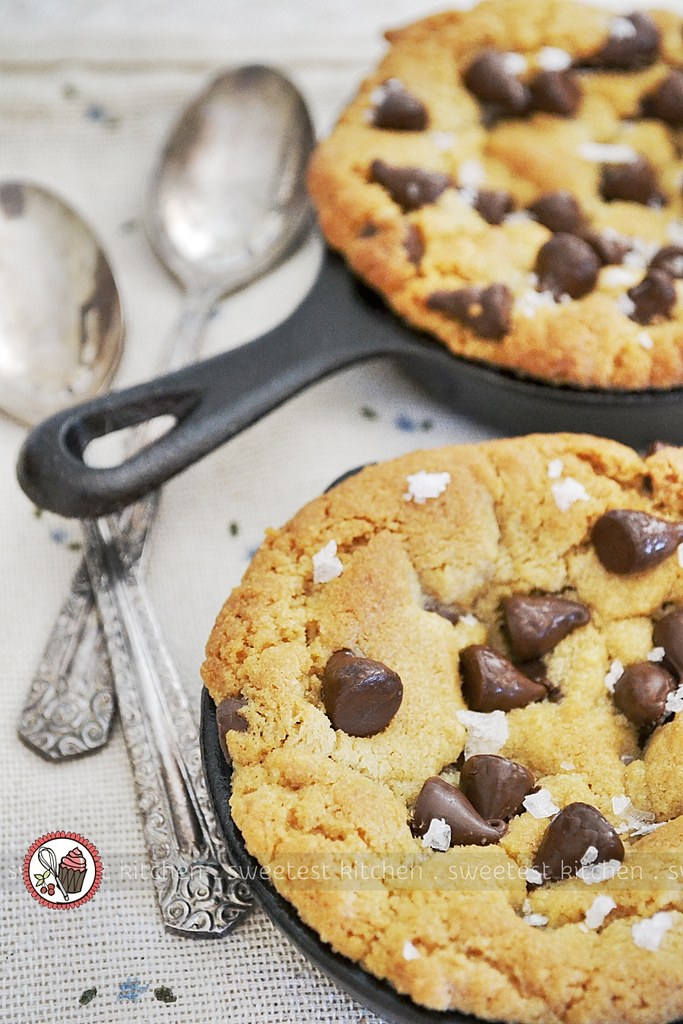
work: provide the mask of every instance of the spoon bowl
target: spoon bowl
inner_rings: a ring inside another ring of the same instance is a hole
[[[293,84],[274,68],[254,65],[233,69],[217,77],[183,113],[169,137],[150,182],[146,205],[146,226],[150,241],[158,256],[188,292],[206,291],[221,295],[236,290],[272,266],[278,258],[291,250],[310,221],[310,206],[305,187],[304,170],[314,143],[314,132],[305,103]]]
[[[117,368],[123,348],[123,320],[118,290],[106,257],[92,230],[66,202],[37,184],[17,180],[0,183],[0,409],[29,427],[65,407],[89,398],[106,388]]]

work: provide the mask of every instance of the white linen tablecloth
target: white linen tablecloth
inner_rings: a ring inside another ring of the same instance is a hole
[[[307,963],[257,909],[226,941],[188,941],[163,932],[149,880],[124,742],[118,728],[102,753],[63,765],[47,764],[19,743],[14,729],[28,684],[80,556],[79,524],[37,515],[15,482],[14,467],[24,429],[1,419],[0,689],[0,767],[2,812],[0,836],[0,1020],[13,1024],[118,1024],[123,1021],[240,1022],[247,1024],[322,1024],[376,1021]],[[250,61],[278,64],[301,86],[322,134],[382,49],[382,30],[434,10],[429,0],[293,0],[285,4],[270,0],[179,0],[108,3],[104,0],[4,0],[0,44],[0,177],[25,176],[56,189],[80,211],[102,237],[122,290],[128,327],[127,349],[116,383],[128,385],[151,375],[180,305],[180,293],[150,251],[141,224],[141,195],[156,153],[178,109],[219,69]],[[149,564],[148,585],[170,648],[194,704],[198,707],[202,650],[215,616],[268,526],[281,524],[343,471],[365,462],[382,460],[414,448],[485,438],[492,432],[435,403],[387,361],[374,361],[317,384],[166,486]],[[87,905],[68,913],[43,908],[26,893],[20,876],[24,855],[36,837],[60,829],[82,833],[98,847],[105,870],[100,892]],[[312,283],[319,253],[310,244],[283,268],[223,303],[209,325],[204,351],[211,355],[253,338],[283,319]],[[82,993],[94,989],[89,1002],[81,1004]]]

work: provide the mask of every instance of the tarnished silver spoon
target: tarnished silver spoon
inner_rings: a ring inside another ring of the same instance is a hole
[[[123,349],[123,325],[118,291],[108,261],[93,231],[65,201],[35,183],[15,180],[0,183],[0,409],[24,424],[32,426],[51,413],[95,395],[110,383]]]
[[[311,216],[304,183],[304,171],[315,138],[306,105],[296,88],[279,71],[259,65],[234,69],[215,79],[187,108],[173,128],[152,175],[146,197],[145,222],[154,251],[182,285],[186,302],[162,361],[164,371],[177,368],[197,357],[200,336],[211,308],[220,297],[233,292],[278,263],[301,238]],[[20,718],[19,735],[32,749],[56,761],[92,752],[107,743],[113,715],[113,685],[110,665],[100,632],[87,569],[82,562],[48,640]],[[125,539],[125,559],[130,565],[139,559],[157,501],[155,495],[125,511],[119,519],[119,535]],[[149,431],[135,437],[136,448],[150,440]]]

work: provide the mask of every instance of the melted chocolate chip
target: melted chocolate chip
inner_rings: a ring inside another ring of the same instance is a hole
[[[514,208],[514,200],[509,192],[502,190],[482,190],[477,193],[474,203],[474,207],[487,222],[492,225],[500,225],[504,219]]]
[[[612,860],[623,861],[625,851],[621,840],[612,826],[595,807],[581,802],[575,802],[564,808],[548,826],[535,857],[533,865],[543,876],[544,880],[559,880],[575,875],[581,866],[581,861],[589,847],[597,848],[598,854],[594,864]]]
[[[439,615],[454,624],[458,622],[462,613],[462,609],[458,605],[447,604],[436,599],[430,596],[426,596],[423,603],[424,610]]]
[[[550,291],[556,299],[565,294],[577,299],[589,293],[595,285],[600,269],[600,262],[591,246],[580,238],[571,234],[561,232],[556,234],[539,249],[536,264],[536,270],[539,279],[538,290]]]
[[[665,718],[665,707],[667,696],[676,689],[676,683],[673,677],[664,667],[648,662],[628,666],[615,684],[614,693],[614,701],[619,710],[635,725],[649,729],[653,728]]]
[[[433,776],[426,780],[417,798],[412,814],[413,830],[418,835],[424,835],[428,830],[432,819],[442,819],[451,827],[451,846],[473,845],[484,846],[499,842],[507,830],[506,824],[499,820],[487,821],[478,813],[464,794],[437,776]]]
[[[520,764],[497,755],[482,754],[472,756],[465,762],[460,775],[460,788],[467,798],[483,818],[507,820],[519,812],[524,798],[535,787],[535,779],[531,772]]]
[[[619,200],[635,202],[645,205],[658,198],[657,179],[655,171],[647,159],[642,156],[630,163],[614,164],[607,164],[602,167],[601,186],[601,195],[607,201]]]
[[[591,539],[599,560],[606,570],[621,575],[628,575],[652,568],[671,556],[683,539],[683,523],[672,522],[635,510],[611,510],[599,517],[592,529]]]
[[[679,680],[683,680],[683,609],[678,609],[666,615],[654,626],[653,638],[655,645],[663,647],[665,652],[666,661],[678,675]]]
[[[647,325],[661,318],[669,318],[676,303],[677,297],[676,289],[670,276],[665,271],[651,268],[640,283],[629,289],[626,293],[634,305],[634,310],[628,315],[631,319],[642,325]]]
[[[397,79],[391,79],[384,83],[382,88],[383,94],[382,98],[374,110],[372,116],[372,123],[376,128],[403,131],[422,131],[428,126],[428,116],[426,108],[423,103],[408,91],[402,82]]]
[[[444,313],[474,330],[480,337],[492,340],[499,340],[510,330],[511,318],[512,296],[506,285],[494,284],[485,288],[470,287],[449,291],[445,290],[432,293],[427,300],[427,308]]]
[[[544,699],[547,695],[547,688],[520,673],[511,662],[486,645],[471,645],[460,652],[460,666],[463,696],[469,708],[475,711],[487,713],[496,710],[508,711],[514,708],[523,707],[532,702]]]
[[[506,68],[505,54],[495,50],[486,50],[475,59],[464,74],[465,86],[482,102],[495,105],[500,112],[516,115],[523,114],[529,108],[530,94],[526,86]]]
[[[626,21],[632,24],[634,31],[630,34],[619,32],[610,36],[589,62],[593,66],[609,69],[631,70],[648,66],[654,62],[659,52],[660,34],[658,27],[650,17],[642,12],[634,12],[620,19],[620,23]]]
[[[674,70],[665,78],[659,84],[653,92],[643,100],[643,110],[646,115],[658,118],[675,128],[683,127],[683,73],[678,70]]]
[[[584,604],[549,595],[536,596],[514,595],[504,600],[503,605],[509,637],[516,654],[522,661],[537,658],[550,651],[565,637],[575,629],[586,624],[590,619],[590,613]]]
[[[581,236],[593,249],[603,265],[616,265],[622,263],[626,253],[630,251],[630,245],[626,240],[616,236],[587,229],[581,232]]]
[[[527,208],[536,218],[543,225],[553,232],[560,232],[572,234],[578,231],[584,220],[581,208],[575,196],[566,190],[558,190],[541,196]]]
[[[389,193],[392,199],[406,211],[411,211],[436,201],[441,194],[452,184],[449,175],[440,172],[430,171],[417,167],[398,167],[390,165],[381,160],[373,160],[370,170],[371,180],[383,186]]]
[[[344,649],[334,653],[326,664],[322,679],[322,700],[333,727],[353,736],[370,736],[382,731],[391,721],[401,705],[403,694],[403,687],[400,677],[383,663],[355,655],[350,651]]]
[[[227,731],[235,731],[242,732],[247,731],[248,724],[240,712],[248,702],[242,697],[235,698],[227,697],[216,706],[216,722],[221,748],[227,762],[231,764],[231,758],[227,747],[226,736]]]
[[[408,259],[413,265],[419,266],[425,251],[423,236],[419,228],[413,224],[408,224],[405,234],[403,243],[405,252]]]
[[[375,225],[371,223],[367,223],[360,229],[359,234],[359,238],[370,238],[376,236],[379,232],[380,229]]]
[[[663,271],[671,277],[678,279],[683,278],[683,247],[671,245],[662,248],[656,253],[650,262],[649,268]]]
[[[576,113],[580,104],[581,96],[581,90],[577,76],[571,71],[542,71],[536,75],[530,85],[531,103],[531,110],[545,112],[566,117],[573,117]]]

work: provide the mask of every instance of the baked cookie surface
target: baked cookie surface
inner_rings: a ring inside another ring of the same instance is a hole
[[[313,156],[308,181],[325,238],[407,321],[439,338],[453,353],[554,383],[630,390],[679,387],[683,384],[683,217],[681,135],[683,124],[683,19],[669,12],[636,12],[626,17],[562,0],[490,0],[467,12],[444,13],[388,34],[391,49]]]
[[[543,1022],[665,1022],[683,1015],[683,579],[678,546],[683,537],[683,454],[665,447],[645,460],[619,444],[583,436],[539,436],[418,452],[362,471],[304,508],[289,524],[269,535],[215,622],[203,668],[204,681],[217,704],[233,768],[232,814],[251,852],[268,870],[273,883],[326,942],[422,1005],[463,1010],[486,1019]]]

